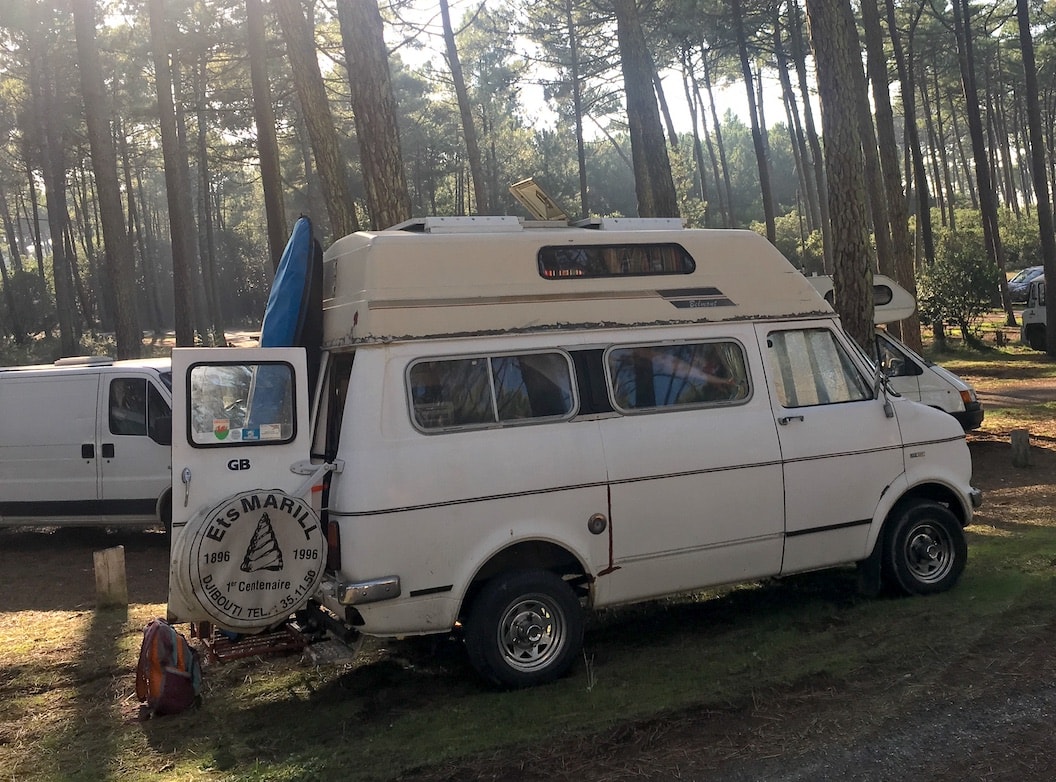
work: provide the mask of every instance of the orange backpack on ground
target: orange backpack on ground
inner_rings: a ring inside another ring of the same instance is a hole
[[[162,619],[153,619],[145,626],[136,675],[136,694],[140,701],[146,703],[151,715],[166,715],[181,712],[195,703],[201,688],[201,666],[198,654],[183,635]]]

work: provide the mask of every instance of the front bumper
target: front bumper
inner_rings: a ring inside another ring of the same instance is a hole
[[[973,402],[967,404],[965,410],[951,413],[956,420],[960,423],[964,431],[968,431],[976,429],[980,427],[984,419],[984,411],[980,402]]]

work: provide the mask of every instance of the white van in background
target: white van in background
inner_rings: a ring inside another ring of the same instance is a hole
[[[267,310],[319,307],[321,329],[269,347],[242,349],[178,348],[173,351],[173,515],[168,612],[170,620],[207,623],[237,633],[263,631],[299,611],[343,636],[358,633],[382,637],[458,633],[480,675],[505,687],[527,686],[557,679],[580,659],[586,612],[726,584],[856,563],[870,592],[885,584],[906,594],[931,594],[953,587],[966,564],[965,527],[982,497],[971,485],[971,457],[963,432],[952,417],[874,386],[875,370],[842,329],[831,307],[773,246],[753,231],[685,230],[677,220],[604,218],[575,225],[554,221],[533,224],[510,217],[420,218],[390,229],[352,233],[302,268],[320,278],[318,300],[300,283],[284,294],[279,282],[295,278],[281,262]]]
[[[966,432],[978,428],[984,419],[984,411],[974,389],[953,373],[919,355],[883,328],[876,330],[876,345],[873,360],[877,359],[893,390],[905,397],[945,411],[957,419]],[[879,325],[895,322],[909,317],[916,308],[915,300],[910,293],[891,278],[881,275],[874,275],[874,320]],[[810,281],[829,303],[833,304],[833,285],[831,276],[809,276]]]
[[[1025,307],[1021,314],[1021,341],[1027,344],[1032,350],[1045,351],[1047,342],[1046,333],[1047,324],[1046,315],[1046,288],[1045,277],[1041,275],[1030,282]]]
[[[63,358],[51,365],[0,368],[0,526],[102,526],[168,524],[171,518],[171,376],[169,359],[116,361],[106,357]]]

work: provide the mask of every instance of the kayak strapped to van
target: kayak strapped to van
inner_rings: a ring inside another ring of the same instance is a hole
[[[586,611],[727,584],[856,563],[866,590],[927,594],[953,587],[967,562],[964,530],[982,497],[971,485],[971,462],[963,431],[950,416],[875,388],[872,369],[817,290],[767,241],[751,231],[683,229],[677,220],[599,219],[575,225],[503,217],[421,218],[387,230],[360,232],[340,239],[324,254],[320,380],[311,392],[304,348],[175,349],[173,416],[174,512],[169,617],[243,633],[271,627],[295,612],[343,637],[357,633],[386,637],[458,632],[471,662],[484,678],[506,688],[535,685],[563,676],[580,657]]]
[[[879,364],[890,388],[904,397],[947,412],[957,420],[965,431],[979,428],[984,418],[984,411],[973,387],[951,372],[921,356],[883,328],[877,328],[874,349],[870,357]],[[912,315],[917,306],[913,295],[888,276],[873,275],[874,307],[874,321],[878,326],[902,320]],[[810,276],[808,281],[833,305],[833,285],[831,276]]]

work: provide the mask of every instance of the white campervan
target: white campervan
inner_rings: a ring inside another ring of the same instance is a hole
[[[0,368],[0,525],[109,525],[168,524],[170,517],[171,372],[168,359],[116,361],[105,357],[62,358],[53,365]]]
[[[173,621],[205,622],[238,633],[271,627],[304,608],[334,628],[385,637],[460,631],[473,665],[487,679],[505,686],[534,685],[563,675],[579,656],[587,610],[806,570],[858,563],[865,583],[920,594],[949,589],[967,561],[964,528],[982,497],[971,485],[971,461],[963,431],[949,415],[886,393],[824,299],[765,239],[750,231],[684,230],[677,221],[602,219],[580,226],[523,223],[515,218],[427,218],[383,231],[347,235],[325,253],[322,348],[176,349],[174,365],[174,509],[169,614]],[[322,358],[313,390],[307,376],[316,354]]]
[[[889,387],[900,395],[947,412],[957,420],[965,431],[979,428],[984,418],[984,410],[973,387],[951,372],[921,356],[883,328],[877,328],[875,347],[870,357],[878,362],[888,380]],[[888,276],[873,275],[874,319],[878,326],[902,320],[912,315],[917,306],[912,294]],[[833,285],[831,276],[809,276],[810,282],[825,298],[829,305],[833,304]]]

